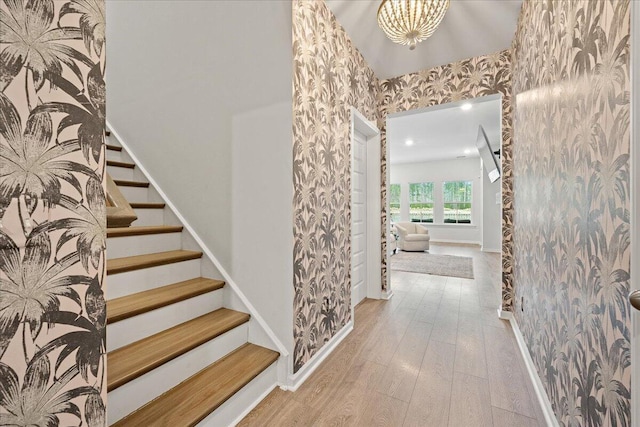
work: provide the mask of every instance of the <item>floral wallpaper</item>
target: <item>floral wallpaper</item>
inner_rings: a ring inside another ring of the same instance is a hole
[[[630,315],[628,302],[630,261],[629,208],[629,167],[630,139],[629,70],[630,0],[585,1],[525,1],[514,44],[515,55],[513,80],[515,99],[514,133],[515,219],[515,315],[559,422],[563,426],[630,426]]]
[[[105,67],[104,0],[0,0],[0,426],[105,426],[105,304],[102,286],[105,273],[106,218],[104,176]]]
[[[351,106],[355,107],[370,120],[377,119],[377,79],[324,2],[320,0],[293,0],[293,57],[294,62],[293,83],[293,156],[294,204],[294,372],[298,371],[315,353],[350,321],[351,311],[350,245],[351,227],[350,196],[351,152],[350,144]]]
[[[512,130],[511,85],[511,55],[509,49],[494,54],[477,57],[381,81],[378,96],[378,102],[380,111],[378,124],[381,131],[383,148],[382,153],[386,156],[386,119],[390,114],[494,94],[502,94],[502,149],[501,154],[503,211],[502,226],[503,239],[502,246],[502,309],[510,311],[513,303],[512,252],[513,242],[512,237],[513,223]],[[386,157],[383,160],[382,178],[386,177]],[[382,213],[383,226],[381,230],[386,230],[386,212]],[[386,275],[383,271],[383,289],[387,288]],[[386,207],[386,191],[383,191],[383,201],[382,206]]]

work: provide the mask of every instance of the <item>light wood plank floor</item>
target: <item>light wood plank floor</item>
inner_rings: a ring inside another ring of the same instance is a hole
[[[356,309],[354,330],[295,393],[276,389],[241,422],[239,426],[362,426],[469,427],[492,426],[526,427],[545,426],[544,419],[509,323],[496,318],[500,295],[500,255],[484,253],[475,246],[432,244],[430,253],[473,257],[475,280],[391,271],[391,284],[394,295],[390,301],[365,300]]]

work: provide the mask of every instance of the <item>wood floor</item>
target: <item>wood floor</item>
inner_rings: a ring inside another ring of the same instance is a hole
[[[509,323],[496,318],[500,294],[500,255],[483,253],[477,247],[432,244],[430,253],[473,257],[475,280],[392,271],[391,280],[394,297],[389,301],[364,300],[356,309],[354,330],[326,360],[322,366],[294,393],[276,389],[241,422],[239,426],[354,426],[477,427],[481,426],[514,427],[545,426],[544,420]]]

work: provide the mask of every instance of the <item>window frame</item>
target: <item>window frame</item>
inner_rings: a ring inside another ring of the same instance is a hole
[[[389,218],[391,223],[401,222],[401,217],[402,195],[402,185],[398,183],[399,184],[389,184]],[[395,222],[392,210],[394,204],[392,198],[392,189],[396,185],[398,188],[398,200],[397,207],[398,211],[397,215],[397,219]]]
[[[409,210],[409,221],[412,222],[424,224],[431,224],[435,223],[435,199],[434,195],[435,189],[435,181],[425,181],[423,182],[408,182],[409,190],[409,202],[408,206]],[[424,185],[429,183],[431,186],[431,200],[414,201],[411,189],[412,185]],[[431,205],[431,218],[423,219],[422,216],[417,220],[412,219],[412,204]]]
[[[443,224],[470,225],[474,225],[473,216],[474,209],[473,196],[473,180],[451,180],[442,182],[442,197],[443,219]],[[469,187],[468,201],[447,201],[446,193],[445,189],[446,185],[451,183],[463,183]],[[469,205],[469,210],[468,219],[463,220],[459,218],[459,213],[462,209],[456,208],[456,219],[447,219],[446,210],[448,205]]]

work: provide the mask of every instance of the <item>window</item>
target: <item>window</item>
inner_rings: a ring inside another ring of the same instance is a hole
[[[392,223],[399,222],[400,220],[400,211],[401,189],[401,184],[390,184],[390,198],[389,196],[390,203],[390,219]]]
[[[434,219],[433,189],[434,185],[432,181],[427,183],[413,183],[409,184],[409,194],[410,198],[409,203],[410,220],[413,222],[426,222],[433,223]]]
[[[471,223],[472,193],[472,183],[469,181],[455,181],[451,182],[444,182],[443,187],[444,215],[444,223]]]

